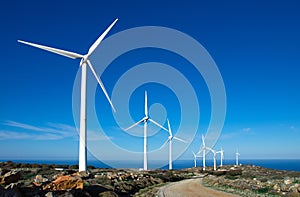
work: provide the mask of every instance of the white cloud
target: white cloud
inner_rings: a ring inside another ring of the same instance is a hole
[[[221,134],[220,138],[223,139],[230,139],[245,135],[253,134],[252,129],[248,127],[246,128],[244,128],[235,132],[228,133],[224,134]]]
[[[2,125],[8,126],[10,129],[0,130],[0,140],[7,140],[12,139],[19,140],[23,139],[40,140],[57,140],[67,138],[78,138],[78,132],[75,126],[59,123],[47,123],[46,126],[39,126],[27,124],[9,120],[2,123]],[[111,140],[112,138],[104,135],[99,132],[91,130],[88,130],[88,141]]]
[[[251,131],[251,128],[243,128],[242,131],[248,133]]]

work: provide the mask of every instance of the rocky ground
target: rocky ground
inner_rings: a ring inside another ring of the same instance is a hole
[[[20,164],[9,162],[2,162],[0,165],[0,197],[5,196],[59,196],[143,196],[148,196],[148,190],[152,190],[151,186],[157,186],[169,182],[174,182],[189,178],[193,175],[193,170],[165,171],[167,170],[140,171],[133,169],[96,169],[92,167],[90,168],[88,173],[79,173],[75,170],[76,166],[66,166],[27,164]]]
[[[242,196],[258,196],[281,195],[300,196],[300,172],[279,171],[247,165],[238,167],[226,166],[216,172],[209,168],[205,173],[201,168],[192,168],[172,171],[166,170],[140,171],[133,169],[96,169],[90,166],[89,173],[77,173],[78,166],[67,166],[28,164],[21,164],[10,162],[0,162],[0,197],[5,196],[69,196],[157,196],[160,188],[171,182],[177,182],[186,179],[190,179],[200,177],[203,185],[213,188]]]
[[[250,196],[296,196],[300,197],[300,172],[274,170],[252,165],[247,165],[243,166],[236,167],[230,166],[226,166],[216,172],[212,171],[205,176],[202,181],[204,185],[210,187],[227,192],[249,197]]]

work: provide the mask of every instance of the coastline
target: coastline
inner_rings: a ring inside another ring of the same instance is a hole
[[[300,159],[240,159],[240,163],[244,165],[254,165],[276,170],[283,170],[296,171],[300,172]],[[128,168],[134,168],[138,169],[142,167],[142,164],[140,164],[140,161],[115,161],[116,165],[112,167],[106,164],[106,160],[102,162],[98,160],[88,160],[88,165],[93,166],[97,168],[115,168],[119,169]],[[13,161],[15,163],[21,163],[40,164],[44,164],[51,165],[49,164],[64,165],[77,165],[79,161],[70,159],[69,160],[57,159],[52,160],[46,159],[37,160],[35,159],[30,160],[20,159],[11,159],[5,160],[1,159],[0,162],[5,162],[9,160]],[[178,170],[193,167],[195,161],[191,160],[177,160],[173,162],[173,169]],[[167,163],[167,161],[156,161],[154,162],[150,162],[150,166],[154,165],[153,169],[163,169],[167,170],[169,165],[159,165],[162,163]],[[236,160],[230,159],[228,160],[224,160],[223,163],[225,165],[234,165]],[[207,160],[207,166],[213,166],[213,161],[211,160]],[[108,161],[107,163],[112,163],[112,161]],[[198,162],[201,163],[200,159]],[[156,167],[157,166],[163,166],[161,167]]]
[[[300,172],[275,170],[252,165],[238,166],[228,165],[213,171],[212,167],[208,167],[204,172],[201,167],[176,170],[159,170],[140,171],[137,169],[127,169],[97,168],[90,166],[89,173],[78,173],[75,165],[70,166],[66,165],[29,164],[8,162],[0,162],[0,197],[9,194],[28,196],[43,196],[48,195],[61,196],[65,195],[76,196],[96,196],[100,195],[113,196],[173,196],[174,192],[177,194],[189,193],[193,196],[200,192],[213,193],[213,196],[218,195],[224,196],[226,192],[230,196],[238,195],[241,196],[287,195],[300,196]]]

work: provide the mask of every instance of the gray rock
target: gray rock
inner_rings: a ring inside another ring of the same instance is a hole
[[[21,178],[20,173],[19,171],[15,172],[17,171],[9,171],[11,172],[7,172],[4,176],[3,175],[0,181],[0,184],[2,184],[6,185],[12,183],[18,182],[20,179]]]

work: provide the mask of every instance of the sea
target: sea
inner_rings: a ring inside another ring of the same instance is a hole
[[[243,165],[249,164],[262,167],[279,170],[298,171],[300,172],[300,159],[251,159],[247,160],[239,160],[239,163]],[[115,168],[118,166],[117,168],[138,168],[136,169],[142,168],[142,161],[114,161],[102,162],[98,160],[88,160],[87,164],[99,168]],[[64,164],[71,165],[78,164],[78,161],[74,160],[11,160],[11,161],[20,163],[53,164],[58,164],[56,165]],[[173,162],[173,169],[182,169],[187,168],[194,167],[194,160],[177,160]],[[168,169],[168,165],[161,165],[162,163],[166,164],[166,161],[149,161],[148,165],[150,169],[155,166],[160,166],[159,169]],[[224,160],[222,165],[235,165],[235,160]],[[206,160],[206,166],[213,166],[213,160]],[[197,160],[197,167],[202,166],[202,160]],[[8,160],[0,160],[3,162]],[[113,164],[111,166],[107,164]],[[113,165],[117,163],[119,165]],[[219,163],[216,164],[219,165]]]

